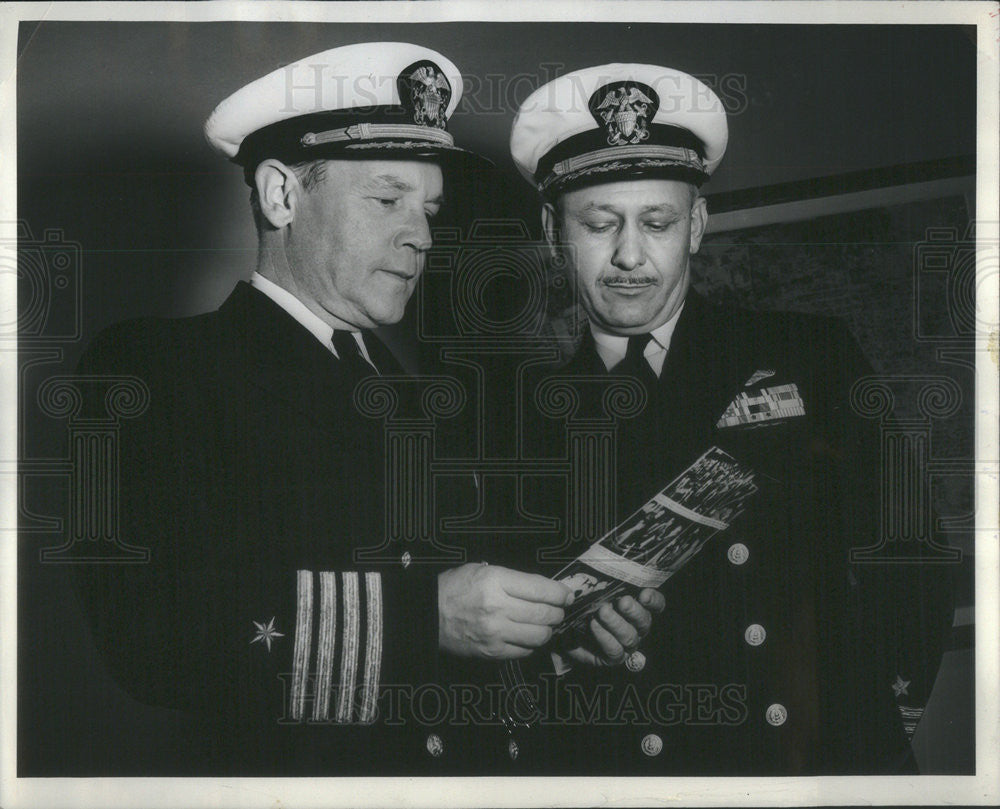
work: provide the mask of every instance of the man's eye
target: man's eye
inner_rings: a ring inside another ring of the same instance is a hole
[[[614,223],[608,222],[583,222],[584,226],[591,232],[596,233],[601,233],[606,232],[615,227]]]
[[[398,201],[398,198],[394,198],[376,197],[376,201],[383,207],[391,207],[395,206]]]
[[[673,222],[663,222],[655,221],[653,222],[647,222],[643,223],[643,227],[648,233],[655,234],[662,234],[668,232],[671,228]]]
[[[660,220],[649,220],[643,223],[647,230],[654,232],[663,232],[669,229],[673,224],[674,226],[676,220],[668,220],[664,221]]]

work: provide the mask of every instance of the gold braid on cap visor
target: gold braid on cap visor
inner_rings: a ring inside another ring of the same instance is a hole
[[[658,145],[639,146],[628,145],[602,149],[569,158],[554,164],[546,178],[538,183],[539,191],[544,191],[552,185],[589,174],[615,171],[633,168],[650,169],[674,167],[685,168],[705,173],[705,163],[695,150],[685,147]]]
[[[437,128],[417,125],[360,123],[343,128],[324,131],[318,133],[310,132],[300,137],[300,144],[304,147],[308,147],[331,143],[366,141],[382,138],[410,138],[448,146],[454,146],[454,138],[447,132]]]

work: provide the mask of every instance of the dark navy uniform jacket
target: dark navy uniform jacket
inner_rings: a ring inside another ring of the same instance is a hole
[[[152,552],[148,565],[80,565],[80,589],[101,655],[122,687],[140,702],[177,709],[190,725],[190,747],[167,752],[148,772],[185,774],[739,774],[897,771],[908,752],[890,687],[897,672],[914,683],[934,676],[948,614],[938,569],[850,565],[847,550],[877,541],[877,455],[871,424],[851,415],[848,388],[867,369],[841,326],[833,321],[717,310],[690,294],[674,334],[657,395],[640,415],[620,423],[617,458],[618,518],[633,511],[714,442],[760,471],[767,481],[749,514],[711,542],[663,588],[668,607],[642,645],[643,665],[540,675],[550,712],[532,727],[506,730],[488,704],[503,686],[494,664],[463,664],[437,652],[436,566],[405,560],[358,565],[356,551],[377,546],[385,534],[385,455],[382,423],[359,415],[353,396],[359,378],[272,301],[241,283],[218,312],[180,321],[142,320],[116,326],[99,335],[82,360],[79,372],[90,377],[131,375],[149,385],[149,411],[120,425],[121,539]],[[765,368],[799,387],[806,415],[748,431],[717,429],[718,418],[754,372]],[[552,574],[557,568],[540,566],[530,537],[507,543],[469,537],[467,558]],[[526,420],[526,441],[542,453],[555,453],[563,425],[536,413]],[[605,374],[591,344],[585,343],[563,375]],[[476,703],[466,712],[436,705],[443,693]],[[388,351],[368,343],[382,372],[398,370]],[[545,488],[525,494],[544,514],[555,500]],[[399,702],[415,690],[425,698],[418,716]],[[476,508],[455,500],[456,514]],[[544,673],[549,654],[535,655]]]
[[[80,566],[80,589],[101,655],[123,688],[142,703],[177,709],[190,725],[191,748],[168,751],[149,771],[265,774],[382,772],[390,761],[397,772],[418,771],[426,756],[426,732],[410,723],[386,733],[375,706],[385,684],[419,682],[437,647],[436,570],[398,562],[357,565],[354,551],[378,546],[384,534],[383,424],[359,414],[352,396],[359,377],[270,299],[242,282],[217,312],[180,320],[138,320],[117,325],[99,335],[83,356],[78,373],[88,376],[134,375],[148,385],[151,405],[143,415],[120,423],[120,537],[151,552],[149,564]],[[368,347],[382,373],[401,372],[388,350],[369,338]]]
[[[713,539],[661,588],[668,606],[626,667],[591,669],[579,666],[557,678],[545,673],[545,654],[525,682],[536,698],[516,716],[534,721],[502,732],[488,747],[497,752],[513,741],[516,758],[505,771],[525,774],[744,775],[881,774],[914,771],[897,704],[926,699],[934,680],[951,618],[950,568],[937,564],[852,563],[850,552],[879,544],[879,437],[876,423],[857,414],[851,404],[851,386],[872,372],[842,322],[788,313],[756,313],[715,307],[691,291],[676,326],[662,372],[642,413],[616,421],[616,523],[633,512],[714,444],[756,470],[760,488],[745,514]],[[755,375],[778,387],[792,385],[802,406],[752,428],[719,420]],[[525,419],[527,434],[522,445],[541,455],[557,458],[566,441],[564,420],[541,415],[537,409]],[[554,575],[561,565],[540,563],[537,551],[524,543],[484,543],[475,553],[492,562]],[[588,332],[574,358],[555,375],[568,380],[609,376]],[[601,388],[582,384],[579,411],[601,412]],[[541,514],[560,492],[550,489],[536,498],[526,495],[526,510]],[[530,414],[539,377],[524,380],[524,409]],[[453,728],[454,747],[482,755]],[[898,682],[908,683],[908,696],[897,698]]]

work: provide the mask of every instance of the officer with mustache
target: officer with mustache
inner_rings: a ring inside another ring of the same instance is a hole
[[[699,250],[709,220],[700,188],[722,161],[728,138],[727,114],[715,93],[695,77],[665,66],[610,63],[568,73],[539,88],[521,104],[513,125],[509,148],[519,172],[540,193],[542,226],[552,255],[565,269],[588,321],[580,345],[558,377],[569,380],[613,376],[634,380],[645,405],[639,414],[616,421],[617,523],[644,504],[713,445],[754,470],[757,491],[748,512],[709,542],[662,586],[667,608],[645,639],[622,648],[626,667],[566,670],[533,731],[521,731],[524,762],[537,755],[539,771],[600,773],[753,775],[906,772],[914,768],[893,685],[904,681],[930,693],[951,615],[946,576],[930,565],[864,565],[853,562],[850,550],[878,544],[878,434],[850,408],[850,386],[871,370],[842,323],[831,318],[746,311],[713,305],[691,289],[690,256]],[[529,445],[556,440],[536,418]],[[545,721],[545,710],[560,712],[562,724]],[[599,400],[584,411],[601,413]]]

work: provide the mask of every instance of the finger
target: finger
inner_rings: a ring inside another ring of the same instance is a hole
[[[552,638],[552,631],[550,627],[526,623],[506,622],[501,630],[500,636],[505,643],[534,649],[545,645]]]
[[[599,646],[602,654],[607,660],[613,663],[620,663],[624,658],[626,653],[623,647],[614,636],[603,627],[596,618],[591,620],[590,627],[593,635]]]
[[[637,631],[640,636],[647,634],[652,624],[652,614],[640,604],[637,600],[630,596],[624,596],[618,600],[616,607],[618,611]]]
[[[638,646],[640,639],[638,632],[627,620],[618,613],[610,603],[605,603],[598,612],[598,619],[603,626],[615,639],[622,647],[629,651],[633,650]]]
[[[555,626],[563,621],[565,613],[562,608],[542,603],[531,602],[518,599],[511,599],[509,607],[505,611],[507,616],[511,621],[544,626]]]
[[[591,651],[581,646],[568,651],[566,654],[574,663],[579,663],[584,665],[593,667],[605,665],[604,661],[599,658]]]
[[[535,649],[508,643],[504,643],[495,654],[490,654],[489,657],[495,659],[518,659],[526,657],[533,653]]]
[[[506,568],[498,568],[500,585],[508,595],[528,601],[544,603],[559,607],[566,606],[572,603],[573,599],[572,591],[564,585],[541,575],[526,573]]]
[[[666,604],[664,595],[660,591],[653,589],[647,588],[640,591],[638,598],[640,604],[652,612],[658,614],[664,611]]]

